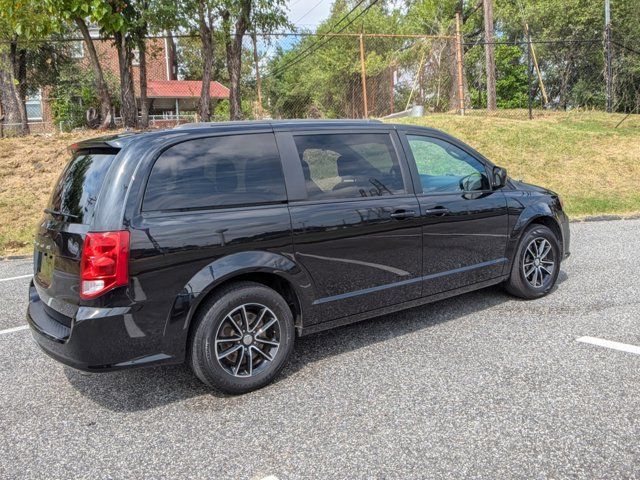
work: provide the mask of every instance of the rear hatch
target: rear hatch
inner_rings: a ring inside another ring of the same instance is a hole
[[[116,149],[86,149],[73,152],[71,160],[66,166],[54,188],[47,207],[44,212],[44,218],[38,226],[35,237],[34,260],[34,284],[47,312],[61,323],[70,326],[71,319],[76,313],[80,297],[79,293],[81,253],[85,236],[90,228],[99,195],[108,171],[117,153]]]

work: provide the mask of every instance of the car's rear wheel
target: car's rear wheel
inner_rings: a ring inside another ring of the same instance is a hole
[[[294,325],[292,313],[285,300],[275,291],[261,284],[250,282],[239,282],[224,288],[213,296],[203,307],[198,315],[191,339],[190,357],[192,369],[198,378],[206,384],[228,393],[236,394],[243,393],[263,387],[274,379],[285,364],[292,350],[294,342]]]
[[[539,298],[549,293],[557,281],[560,265],[560,247],[557,237],[549,228],[543,225],[533,224],[523,234],[512,265],[510,276],[506,283],[507,291],[516,296],[527,299]]]

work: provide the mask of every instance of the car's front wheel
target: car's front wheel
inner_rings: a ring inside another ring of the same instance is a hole
[[[512,265],[510,276],[506,283],[507,291],[516,296],[527,299],[533,299],[541,297],[549,293],[556,283],[559,273],[561,252],[558,240],[554,233],[545,225],[533,224],[523,234]]]
[[[198,378],[206,384],[228,393],[239,394],[260,388],[271,382],[277,375],[285,364],[293,348],[294,340],[294,325],[292,313],[284,298],[273,290],[261,284],[250,282],[239,282],[224,288],[213,296],[200,310],[191,339],[191,367]]]

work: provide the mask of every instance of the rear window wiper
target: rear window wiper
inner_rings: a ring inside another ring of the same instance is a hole
[[[46,209],[45,207],[44,212],[49,214],[54,215],[71,218],[76,219],[80,218],[76,215],[59,211],[47,208]]]

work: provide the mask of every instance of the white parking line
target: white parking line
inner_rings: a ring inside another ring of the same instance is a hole
[[[32,273],[27,275],[18,276],[14,277],[4,278],[0,279],[0,282],[2,282],[20,279],[32,277]]]
[[[29,328],[28,325],[24,325],[22,326],[16,327],[3,330],[0,330],[0,335],[5,334],[11,333],[28,329]]]
[[[576,341],[590,344],[612,349],[640,355],[640,346],[638,346],[602,339],[594,337],[584,336],[576,339]]]

